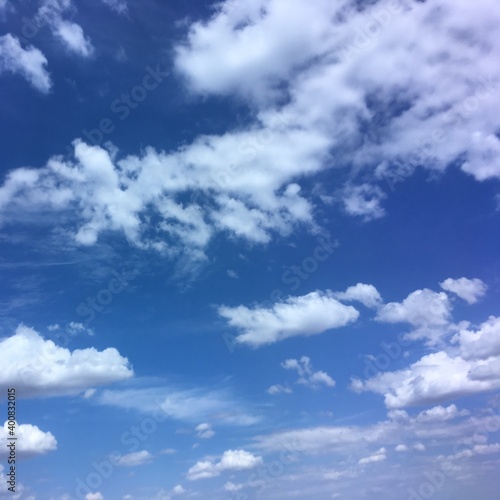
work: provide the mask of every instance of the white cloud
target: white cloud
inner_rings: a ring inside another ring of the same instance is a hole
[[[9,72],[22,75],[34,88],[45,94],[49,92],[52,86],[52,82],[49,74],[46,68],[47,60],[43,53],[38,49],[30,45],[25,49],[22,48],[18,39],[10,34],[7,34],[0,37],[0,74],[4,72]]]
[[[465,159],[462,168],[479,179],[499,176],[495,158],[498,124],[500,68],[494,55],[500,51],[500,13],[494,0],[483,0],[475,10],[465,1],[405,2],[379,1],[364,5],[362,9],[352,2],[281,0],[258,0],[254,2],[220,2],[210,20],[191,24],[185,41],[174,48],[176,68],[199,94],[237,95],[250,104],[255,119],[247,126],[216,135],[203,135],[169,153],[147,148],[142,152],[116,161],[100,148],[76,143],[74,162],[51,159],[45,167],[11,172],[0,192],[1,219],[14,223],[26,212],[69,210],[74,216],[65,228],[80,244],[93,245],[104,231],[118,231],[133,245],[179,256],[185,248],[191,258],[203,260],[205,247],[217,231],[260,244],[291,233],[298,224],[314,228],[315,198],[297,183],[323,170],[351,169],[345,198],[347,210],[365,218],[382,216],[383,181],[388,189],[420,165],[440,172],[458,159]],[[72,5],[67,1],[48,0],[43,4],[53,26]],[[81,34],[74,37],[74,47],[82,45]],[[151,232],[150,220],[160,220]]]
[[[404,452],[408,450],[408,448],[407,446],[403,444],[399,444],[394,448],[396,452]]]
[[[271,395],[274,395],[282,393],[289,394],[293,392],[289,387],[286,387],[279,384],[276,384],[271,386],[267,389],[267,393]]]
[[[43,432],[36,426],[29,424],[15,424],[15,437],[17,437],[16,446],[16,454],[22,458],[27,458],[44,454],[57,449],[57,442],[53,434],[49,432]],[[0,431],[0,456],[7,457],[9,450],[7,445],[10,434],[9,433],[8,421],[6,421]]]
[[[215,434],[210,424],[206,423],[203,423],[198,425],[195,429],[196,432],[198,437],[204,439],[208,439],[212,438]]]
[[[116,12],[120,14],[124,14],[128,12],[127,0],[102,0],[105,5],[106,5]]]
[[[282,367],[289,370],[295,370],[298,372],[299,376],[297,383],[314,388],[321,384],[331,387],[335,387],[335,382],[327,373],[320,371],[313,372],[309,357],[303,355],[300,360],[294,359],[288,359],[282,363]]]
[[[190,468],[187,473],[187,479],[191,481],[206,478],[214,477],[220,475],[221,472],[229,470],[246,470],[254,468],[263,463],[262,458],[244,450],[228,450],[223,453],[221,458],[217,463],[210,460],[200,461]]]
[[[479,279],[469,279],[462,277],[463,278],[455,279],[449,278],[440,283],[441,288],[447,291],[455,294],[470,304],[476,303],[480,298],[484,296],[487,290],[487,285]]]
[[[94,492],[96,493],[89,493],[85,496],[85,500],[104,500],[104,499],[103,495],[99,492]]]
[[[231,482],[227,482],[226,484],[225,482],[224,489],[225,491],[234,492],[241,490],[244,486],[243,484],[236,484]]]
[[[366,457],[361,458],[358,462],[359,465],[364,465],[372,463],[380,462],[381,461],[385,461],[387,457],[386,453],[386,449],[383,447],[378,450],[378,451],[371,455]]]
[[[85,36],[81,26],[73,22],[63,18],[63,15],[71,14],[75,11],[75,7],[71,0],[43,0],[41,5],[36,14],[36,18],[39,24],[48,24],[53,34],[65,47],[68,51],[83,57],[90,57],[94,52],[94,48],[90,39]]]
[[[178,484],[172,489],[172,493],[178,495],[185,493],[187,491],[181,486],[183,485]]]
[[[83,30],[78,24],[69,21],[61,20],[54,27],[54,35],[58,37],[65,45],[68,50],[83,57],[89,57],[93,54],[94,50],[93,46],[89,38],[85,37]]]
[[[290,297],[285,301],[276,304],[270,308],[255,308],[251,309],[244,306],[232,307],[223,306],[218,309],[219,315],[227,319],[230,326],[237,328],[240,332],[235,342],[256,347],[277,342],[293,336],[308,336],[322,333],[327,330],[344,326],[356,320],[359,315],[358,311],[351,306],[345,306],[333,298],[330,292],[315,291],[304,296]]]
[[[383,305],[378,312],[377,318],[379,321],[391,323],[406,322],[416,327],[429,326],[443,326],[449,323],[451,308],[448,297],[445,293],[440,293],[427,289],[414,291],[405,299],[400,303],[394,302]]]
[[[109,348],[99,352],[94,348],[70,350],[56,345],[52,340],[45,340],[35,330],[19,324],[14,335],[0,340],[0,363],[3,367],[0,377],[0,388],[15,386],[19,395],[29,397],[36,396],[43,397],[76,394],[86,390],[90,387],[102,385],[130,378],[133,374],[127,359],[121,356],[115,348]]]
[[[355,285],[348,287],[345,292],[337,292],[333,294],[334,298],[343,301],[357,301],[369,308],[378,308],[382,303],[382,298],[379,292],[373,285],[359,283]]]
[[[416,443],[413,448],[415,451],[422,452],[426,451],[426,448],[424,444],[420,443]]]
[[[416,422],[435,422],[437,421],[442,422],[454,419],[460,416],[465,416],[470,414],[467,410],[463,410],[459,411],[456,406],[457,405],[452,404],[447,407],[439,406],[434,407],[430,409],[422,411],[416,418]]]
[[[500,317],[490,316],[486,322],[482,323],[477,331],[473,331],[466,329],[461,330],[454,340],[459,341],[461,357],[467,360],[476,359],[487,361],[494,357],[500,357]]]
[[[388,408],[398,408],[418,405],[433,404],[469,395],[496,390],[500,387],[500,355],[486,360],[477,359],[467,360],[459,356],[451,356],[443,350],[423,356],[419,361],[411,364],[408,368],[392,372],[380,373],[374,377],[365,381],[353,380],[352,388],[357,392],[370,391],[384,395],[385,403]]]
[[[345,212],[350,215],[361,217],[366,221],[380,218],[385,215],[385,211],[381,206],[381,202],[386,196],[382,190],[376,186],[370,185],[365,183],[357,186],[346,186],[342,193],[342,200]]]
[[[143,451],[134,452],[124,455],[114,457],[115,464],[119,466],[131,467],[146,464],[151,462],[153,458],[152,454],[145,450],[141,450]]]

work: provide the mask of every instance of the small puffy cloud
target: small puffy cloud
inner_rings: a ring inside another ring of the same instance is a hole
[[[408,450],[408,448],[407,446],[403,444],[399,444],[394,448],[396,452],[404,452]]]
[[[212,438],[215,434],[210,424],[206,423],[203,423],[198,425],[195,429],[199,438],[206,439]]]
[[[286,387],[279,384],[276,384],[271,386],[267,389],[267,393],[271,395],[274,395],[282,393],[289,394],[293,392],[289,387]]]
[[[146,464],[151,462],[153,458],[152,454],[145,450],[135,452],[124,455],[114,456],[113,459],[117,466],[131,467]]]
[[[237,273],[233,270],[227,270],[227,274],[230,278],[234,279],[238,279],[239,277]]]
[[[114,11],[120,14],[124,14],[128,12],[128,8],[127,1],[125,0],[102,0],[102,2]]]
[[[385,215],[385,211],[381,206],[381,202],[385,197],[385,195],[381,189],[376,186],[366,184],[362,184],[357,186],[347,186],[342,193],[342,200],[345,212],[349,215],[361,217],[366,221],[380,218]]]
[[[335,387],[335,382],[327,373],[320,371],[313,372],[312,365],[308,356],[301,356],[300,360],[294,359],[289,359],[282,363],[282,368],[290,370],[297,370],[299,377],[297,383],[311,387],[316,387],[322,384],[331,387]]]
[[[89,57],[94,53],[94,48],[89,38],[85,36],[82,28],[78,24],[65,20],[61,20],[53,27],[54,35],[60,39],[69,51],[74,53],[83,57]]]
[[[476,303],[480,298],[484,296],[487,290],[487,285],[481,280],[476,278],[472,279],[463,278],[455,279],[449,278],[440,283],[441,288],[456,295],[470,304]]]
[[[15,386],[20,396],[31,397],[35,396],[41,397],[77,394],[91,387],[108,384],[132,377],[133,373],[126,358],[122,357],[116,349],[110,348],[100,351],[93,348],[70,350],[56,345],[53,341],[45,339],[33,329],[21,324],[16,330],[15,335],[0,340],[0,364],[3,368],[0,374],[0,388]]]
[[[241,490],[244,486],[243,484],[236,484],[232,482],[226,482],[224,486],[224,489],[225,491],[234,492]]]
[[[378,450],[378,451],[371,455],[367,457],[361,458],[358,462],[359,465],[364,465],[372,463],[374,463],[386,460],[387,456],[386,455],[386,449],[383,447]]]
[[[359,312],[351,306],[345,306],[332,297],[330,292],[315,291],[304,296],[290,297],[285,301],[274,305],[270,308],[251,308],[240,306],[234,308],[223,306],[218,309],[219,315],[227,319],[230,326],[237,328],[240,332],[235,342],[256,347],[277,342],[293,336],[307,336],[319,334],[330,329],[342,327],[357,320]]]
[[[45,94],[49,92],[52,86],[52,82],[49,74],[46,68],[47,60],[43,53],[37,48],[30,46],[25,49],[22,48],[18,39],[10,34],[7,34],[0,37],[0,73],[9,72],[23,76],[34,88]]]
[[[85,500],[104,500],[104,499],[103,495],[99,492],[94,492],[96,493],[89,493],[85,496]]]
[[[422,443],[416,443],[413,447],[414,450],[419,452],[423,452],[426,451],[426,448],[424,444]]]
[[[337,292],[333,294],[334,298],[343,301],[357,301],[369,308],[377,309],[382,303],[382,298],[379,292],[373,285],[359,283],[355,285],[348,287],[345,292]]]
[[[220,475],[221,472],[229,470],[246,470],[254,468],[263,463],[262,458],[244,450],[228,450],[223,453],[221,458],[217,463],[210,460],[200,461],[198,462],[188,470],[187,477],[190,480],[195,480],[213,477]]]
[[[15,431],[15,436],[17,437],[16,448],[16,452],[19,457],[29,458],[37,455],[41,455],[57,449],[57,442],[52,433],[42,431],[36,426],[29,424],[23,424],[17,425],[16,422]],[[6,421],[0,431],[0,456],[7,456],[8,452],[7,443],[9,436],[9,432],[8,421]]]
[[[187,491],[181,486],[183,485],[178,484],[172,489],[172,493],[178,495],[185,493]]]

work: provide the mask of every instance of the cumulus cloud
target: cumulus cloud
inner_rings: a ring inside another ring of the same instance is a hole
[[[282,368],[289,370],[297,370],[299,377],[297,383],[314,388],[322,384],[331,387],[335,387],[335,382],[325,371],[313,371],[309,356],[302,356],[300,360],[294,359],[288,359],[281,364]]]
[[[127,359],[121,356],[115,348],[109,348],[99,352],[94,348],[70,350],[65,348],[59,347],[51,340],[46,340],[34,329],[19,324],[14,335],[0,340],[0,363],[3,369],[0,375],[0,388],[15,386],[19,395],[27,397],[40,397],[76,394],[93,387],[127,379],[134,375]]]
[[[487,287],[485,283],[479,279],[469,279],[462,277],[463,278],[455,279],[449,278],[440,283],[441,288],[456,295],[470,304],[476,303],[480,298],[484,296],[487,290]]]
[[[204,439],[208,439],[212,438],[215,434],[210,424],[206,423],[203,423],[198,425],[195,429],[196,432],[198,437]]]
[[[187,479],[191,481],[201,479],[213,477],[220,475],[222,471],[233,470],[246,470],[254,468],[263,463],[262,458],[244,450],[236,449],[238,450],[229,450],[225,451],[219,461],[215,462],[210,460],[200,461],[190,468],[187,473]]]
[[[47,70],[47,59],[41,51],[33,46],[29,46],[25,49],[22,48],[18,38],[9,34],[0,37],[0,73],[9,72],[23,76],[34,88],[45,94],[51,90],[52,84],[51,77]]]
[[[44,432],[34,425],[28,424],[15,424],[15,436],[17,437],[16,446],[16,454],[21,458],[27,458],[48,453],[57,449],[57,440],[51,432]],[[0,431],[0,456],[7,457],[9,450],[7,444],[9,436],[9,432],[8,421],[6,421]]]
[[[355,285],[348,287],[345,292],[337,292],[333,294],[334,298],[343,301],[357,301],[369,308],[373,308],[375,309],[382,305],[382,298],[379,292],[373,285],[359,283]]]
[[[270,308],[249,308],[245,306],[231,307],[223,306],[218,309],[219,315],[226,319],[230,326],[240,330],[235,342],[255,347],[270,344],[295,336],[307,336],[319,334],[330,329],[342,327],[357,320],[359,312],[351,306],[345,306],[332,297],[331,292],[325,292],[315,291],[304,296],[290,297],[283,302],[275,304]]]
[[[141,450],[143,451],[133,452],[128,454],[112,457],[117,466],[131,467],[146,464],[151,462],[153,458],[152,454],[145,450]]]

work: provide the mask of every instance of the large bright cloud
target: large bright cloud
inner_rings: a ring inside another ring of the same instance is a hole
[[[94,386],[102,385],[130,378],[133,374],[127,359],[121,356],[116,349],[110,348],[100,351],[93,348],[71,350],[59,347],[52,340],[45,340],[41,335],[31,328],[21,325],[16,330],[15,334],[0,341],[0,362],[2,369],[0,376],[0,388],[16,387],[19,396],[32,397],[57,396],[61,395],[76,394]]]
[[[30,46],[23,50],[18,39],[10,34],[7,34],[0,37],[0,74],[7,71],[13,73],[22,75],[33,87],[43,93],[48,93],[52,86],[51,78],[46,68],[47,64],[47,60],[43,53],[37,48]]]
[[[357,310],[351,306],[345,306],[332,297],[330,292],[312,292],[304,296],[290,297],[285,301],[274,305],[270,308],[249,308],[245,306],[231,307],[223,306],[218,309],[219,315],[226,319],[231,327],[238,329],[239,333],[235,340],[238,343],[256,347],[277,342],[293,336],[308,336],[322,333],[330,329],[342,327],[357,320],[359,314]]]

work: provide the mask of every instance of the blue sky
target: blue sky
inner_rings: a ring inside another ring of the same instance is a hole
[[[0,393],[3,423],[7,418],[7,388],[17,389],[17,492],[7,491],[7,425],[1,429],[0,499],[103,500],[362,498],[391,500],[497,498],[500,443],[500,262],[498,258],[500,206],[500,66],[500,11],[495,1],[329,0],[241,0],[214,2],[142,0],[62,0],[0,1],[0,169],[0,273]]]

